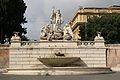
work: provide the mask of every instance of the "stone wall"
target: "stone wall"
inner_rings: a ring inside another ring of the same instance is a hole
[[[63,53],[65,51],[69,51],[69,53],[64,54],[68,57],[69,56],[75,56],[73,57],[79,56],[85,63],[90,64],[94,62],[101,62],[102,64],[102,61],[98,61],[101,60],[105,60],[105,56],[107,56],[106,60],[108,68],[109,67],[116,67],[120,68],[120,44],[115,45],[111,44],[107,44],[106,46],[107,48],[107,52],[106,50],[107,54],[106,55],[101,53],[105,52],[104,51],[104,48],[103,50],[98,48],[87,48],[83,49],[85,47],[86,43],[84,41],[85,45],[80,46],[80,43],[76,44],[80,47],[75,49],[74,49],[77,53],[73,55],[74,50],[70,50],[73,48],[66,49],[64,48],[62,49]],[[23,65],[25,64],[25,67],[30,67],[28,68],[38,66],[41,64],[37,58],[43,54],[44,54],[43,57],[47,57],[47,54],[45,55],[44,53],[48,53],[50,52],[36,47],[34,50],[33,47],[30,47],[24,48],[29,45],[33,46],[34,45],[38,45],[38,43],[31,43],[33,44],[28,43],[23,45],[26,45],[21,47],[23,48],[18,49],[20,48],[14,48],[10,49],[11,55],[12,60],[11,64],[13,64],[13,67],[17,67],[16,68],[20,66],[18,63],[21,63],[21,66],[24,67]],[[9,64],[8,61],[9,63],[9,51],[8,47],[10,46],[6,45],[0,45],[0,68],[7,68]],[[91,42],[91,47],[94,43]],[[88,53],[89,52],[88,54],[86,49],[88,49]],[[100,52],[100,50],[102,51],[104,52]],[[95,51],[97,51],[97,55],[96,53]],[[94,65],[90,65],[88,66],[92,66]],[[57,47],[56,50],[58,50]],[[105,62],[105,61],[103,62],[104,64]],[[86,66],[85,64],[84,66]],[[45,67],[44,65],[43,67]],[[44,46],[44,43],[43,44]],[[43,52],[40,52],[41,51]]]
[[[13,64],[18,64],[19,62],[23,64],[21,65],[25,64],[26,67],[32,67],[32,66],[34,67],[35,65],[38,66],[41,64],[37,58],[43,53],[47,53],[45,52],[49,53],[48,51],[44,50],[42,51],[42,49],[36,48],[34,49],[29,47],[27,48],[24,47],[26,46],[21,46],[25,48],[20,49],[17,48],[17,50],[14,50],[15,48],[11,50],[13,52],[10,54],[15,54],[10,56],[14,58],[11,60],[15,60],[17,61],[18,59],[18,62],[12,62],[11,65],[12,63],[15,68],[17,65],[16,66]],[[77,48],[75,49],[78,53],[75,54],[74,52],[74,55],[73,54],[72,55],[73,51],[70,50],[72,49],[62,49],[63,51],[68,50],[69,52],[69,54],[66,53],[66,56],[73,56],[77,56],[78,55],[81,59],[82,60],[86,63],[91,64],[92,62],[102,62],[98,60],[106,60],[105,59],[106,58],[103,59],[104,56],[105,58],[105,54],[103,56],[101,53],[100,54],[98,50],[102,50],[103,49],[95,48],[97,49],[92,48],[92,49],[89,48],[83,49],[83,47],[85,47],[86,43],[84,41],[85,45],[84,45],[83,44],[81,48],[80,44],[79,42],[78,44],[81,49]],[[110,67],[116,67],[120,68],[120,44],[112,45],[114,44],[107,44],[106,46],[107,48],[107,52],[106,50],[107,54],[106,53],[107,59],[106,57],[107,66]],[[8,47],[10,46],[6,45],[0,45],[0,68],[8,68],[9,62],[9,51]],[[89,52],[88,55],[86,49],[87,49],[92,52]],[[98,52],[98,54],[92,53],[95,52],[96,49]],[[97,60],[95,60],[97,61],[93,60],[93,58],[95,59],[96,56],[98,58],[96,58]],[[91,47],[94,43],[91,42]],[[44,55],[46,54],[42,55],[45,57],[48,54]],[[27,45],[27,44],[31,45],[28,43],[24,45],[28,46]],[[37,45],[37,42],[36,44],[34,43],[31,44]],[[43,52],[41,53],[39,53],[40,50],[41,51]],[[27,65],[26,63],[30,64],[32,65]],[[19,64],[18,67],[20,66]],[[84,66],[86,66],[85,64]],[[35,64],[32,64],[33,63]]]
[[[8,68],[15,69],[20,69],[37,68],[44,68],[49,66],[44,65],[44,63],[39,61],[38,58],[46,58],[46,61],[49,58],[53,59],[54,58],[59,58],[57,59],[65,58],[63,59],[72,58],[79,58],[79,60],[72,62],[74,63],[74,67],[102,67],[106,67],[106,48],[104,47],[97,47],[96,48],[95,43],[82,42],[84,43],[80,44],[78,42],[70,41],[54,41],[50,42],[46,41],[47,42],[43,41],[44,42],[40,41],[42,42],[26,42],[18,43],[16,44],[12,43],[10,49],[10,67]],[[58,56],[54,55],[57,53],[64,54],[64,56]],[[50,62],[51,61],[48,61],[48,65]]]
[[[9,45],[0,45],[0,69],[7,68],[9,67]]]
[[[106,45],[107,49],[107,66],[112,67],[116,67],[120,68],[120,44],[108,44]]]

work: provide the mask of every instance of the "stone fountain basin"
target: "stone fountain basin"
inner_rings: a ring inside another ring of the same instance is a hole
[[[73,63],[80,62],[80,60],[82,64],[82,62],[80,58],[78,57],[57,57],[53,58],[39,58],[37,59],[45,65],[49,67],[64,67],[73,66],[73,64],[76,65]]]

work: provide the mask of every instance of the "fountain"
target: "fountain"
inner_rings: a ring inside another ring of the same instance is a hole
[[[53,8],[53,12],[51,18],[51,23],[46,25],[47,26],[43,26],[41,30],[41,34],[40,41],[32,41],[34,42],[28,41],[21,41],[20,37],[16,34],[12,37],[11,41],[10,52],[10,60],[9,64],[8,73],[13,74],[20,74],[44,75],[75,75],[84,74],[103,73],[107,73],[111,72],[109,67],[106,66],[106,50],[103,37],[100,36],[100,33],[96,36],[94,41],[75,41],[72,39],[73,35],[71,28],[67,23],[64,28],[65,29],[62,29],[63,19],[62,21],[62,16],[60,10],[55,11]]]

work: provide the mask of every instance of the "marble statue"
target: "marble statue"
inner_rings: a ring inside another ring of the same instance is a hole
[[[95,41],[104,41],[104,39],[101,35],[101,32],[97,32],[97,36],[95,37]]]
[[[63,36],[64,40],[71,40],[73,36],[73,35],[70,25],[66,24],[64,27],[64,32],[63,30],[64,34]]]
[[[19,35],[18,36],[19,32],[14,32],[14,36],[12,36],[11,41],[20,41],[21,39]]]
[[[55,12],[53,8],[53,11],[51,19],[52,33],[52,37],[50,37],[54,40],[59,40],[63,39],[63,29],[62,31],[61,26],[63,22],[62,18],[62,14],[61,14],[60,10],[58,10]]]
[[[62,22],[63,24],[62,16],[59,9],[58,11],[57,9],[56,16],[56,28],[57,30],[60,26],[61,27]]]
[[[41,39],[46,40],[47,40],[48,36],[49,36],[50,28],[48,24],[47,25],[42,27],[41,34]]]
[[[48,41],[52,41],[52,38],[53,32],[50,32],[48,35],[47,39]]]
[[[55,31],[56,21],[56,14],[54,10],[53,8],[52,13],[50,20],[52,25],[51,26],[51,31],[52,29],[51,33],[54,29]]]
[[[61,25],[63,24],[62,15],[59,9],[58,11],[57,9],[56,13],[53,8],[51,19],[50,17],[51,21],[52,29],[53,31],[57,31],[61,30]]]
[[[61,28],[62,23],[63,25],[62,15],[60,11],[60,10],[55,11],[53,8],[52,13],[50,20],[50,25],[48,26],[44,26],[41,31],[41,39],[44,40],[52,41],[53,40],[62,40],[63,38],[63,30]]]

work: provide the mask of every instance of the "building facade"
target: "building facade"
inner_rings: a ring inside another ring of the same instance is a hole
[[[83,8],[81,7],[74,16],[73,18],[69,23],[72,29],[73,33],[73,38],[74,40],[78,40],[82,38],[79,36],[80,32],[79,34],[80,30],[79,29],[80,25],[81,25],[87,22],[87,19],[90,17],[96,16],[100,16],[106,14],[106,15],[109,14],[116,14],[114,13],[120,14],[120,6],[111,6],[106,8],[104,7],[89,7]]]

